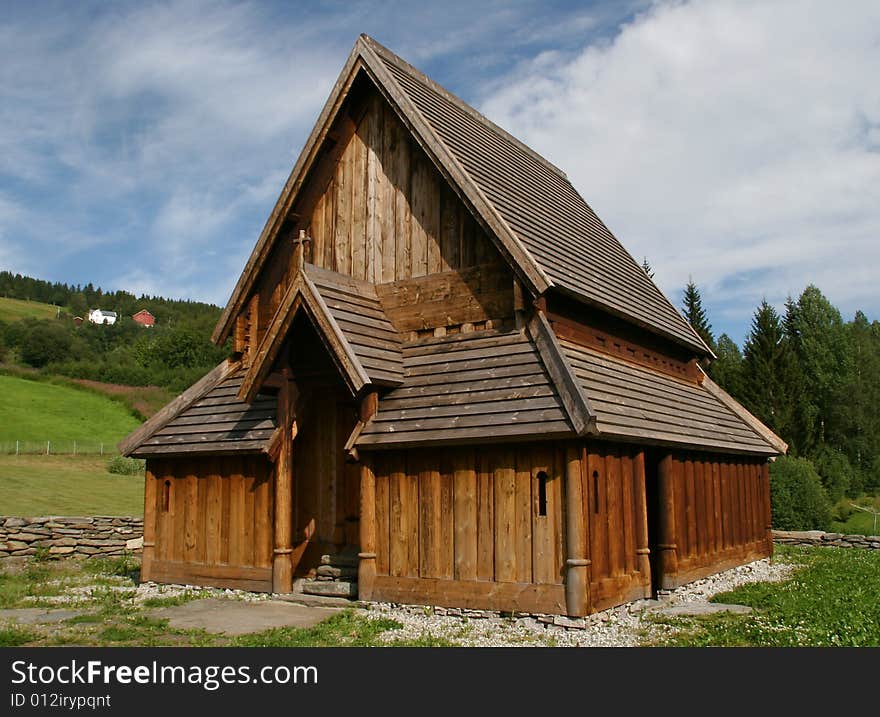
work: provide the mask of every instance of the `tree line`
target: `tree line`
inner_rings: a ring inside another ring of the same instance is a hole
[[[871,321],[859,310],[848,322],[815,285],[807,286],[797,298],[789,297],[781,314],[765,300],[755,309],[748,335],[741,348],[726,334],[715,337],[697,286],[691,280],[684,291],[682,308],[686,318],[718,357],[707,366],[709,376],[790,445],[787,457],[772,464],[774,495],[774,526],[785,528],[826,528],[832,515],[832,505],[864,495],[880,486],[880,339],[880,321]]]
[[[56,319],[28,319],[7,323],[0,321],[0,361],[29,366],[52,374],[134,386],[156,385],[181,392],[229,354],[229,347],[215,347],[209,338],[221,312],[221,308],[206,303],[143,295],[138,297],[127,291],[105,291],[90,284],[84,286],[50,282],[0,270],[0,296],[56,304],[61,310]],[[115,325],[94,325],[87,321],[77,327],[73,317],[86,317],[89,309],[95,308],[114,311],[119,315]],[[132,320],[132,315],[144,308],[156,317],[156,326],[146,329]]]

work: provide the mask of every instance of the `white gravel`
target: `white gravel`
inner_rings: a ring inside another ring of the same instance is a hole
[[[494,647],[543,646],[618,647],[637,646],[657,635],[672,628],[644,619],[648,610],[661,606],[706,601],[710,596],[752,582],[785,580],[794,568],[790,565],[764,559],[693,582],[661,596],[659,600],[641,600],[591,615],[582,621],[550,616],[502,616],[498,613],[398,605],[385,603],[372,604],[366,614],[373,619],[390,618],[402,623],[403,627],[383,633],[383,639],[390,641],[402,639],[409,640],[431,637],[447,640],[458,645]],[[586,625],[582,629],[566,628],[565,624]]]

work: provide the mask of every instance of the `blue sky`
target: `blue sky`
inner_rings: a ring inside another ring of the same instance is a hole
[[[634,256],[650,258],[659,284],[676,305],[689,276],[700,285],[714,328],[742,341],[755,305],[764,297],[778,306],[813,282],[849,317],[859,307],[875,319],[880,311],[880,82],[880,4],[850,1],[844,14],[828,2],[720,0],[700,2],[530,2],[360,3],[172,2],[4,2],[0,15],[0,267],[54,280],[224,303],[358,33],[366,31],[558,164]]]

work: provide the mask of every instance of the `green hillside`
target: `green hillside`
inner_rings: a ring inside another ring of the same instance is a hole
[[[122,438],[140,424],[121,403],[91,392],[70,387],[0,375],[0,442],[19,441],[67,441],[102,442],[112,448]]]
[[[55,318],[59,308],[50,304],[33,301],[0,297],[0,321],[11,322],[28,318],[41,319],[48,319]]]

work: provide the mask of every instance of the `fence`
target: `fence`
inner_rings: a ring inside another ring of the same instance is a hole
[[[114,455],[117,453],[116,444],[94,441],[66,440],[52,440],[48,439],[44,441],[26,441],[22,440],[0,441],[0,454],[13,455]]]

